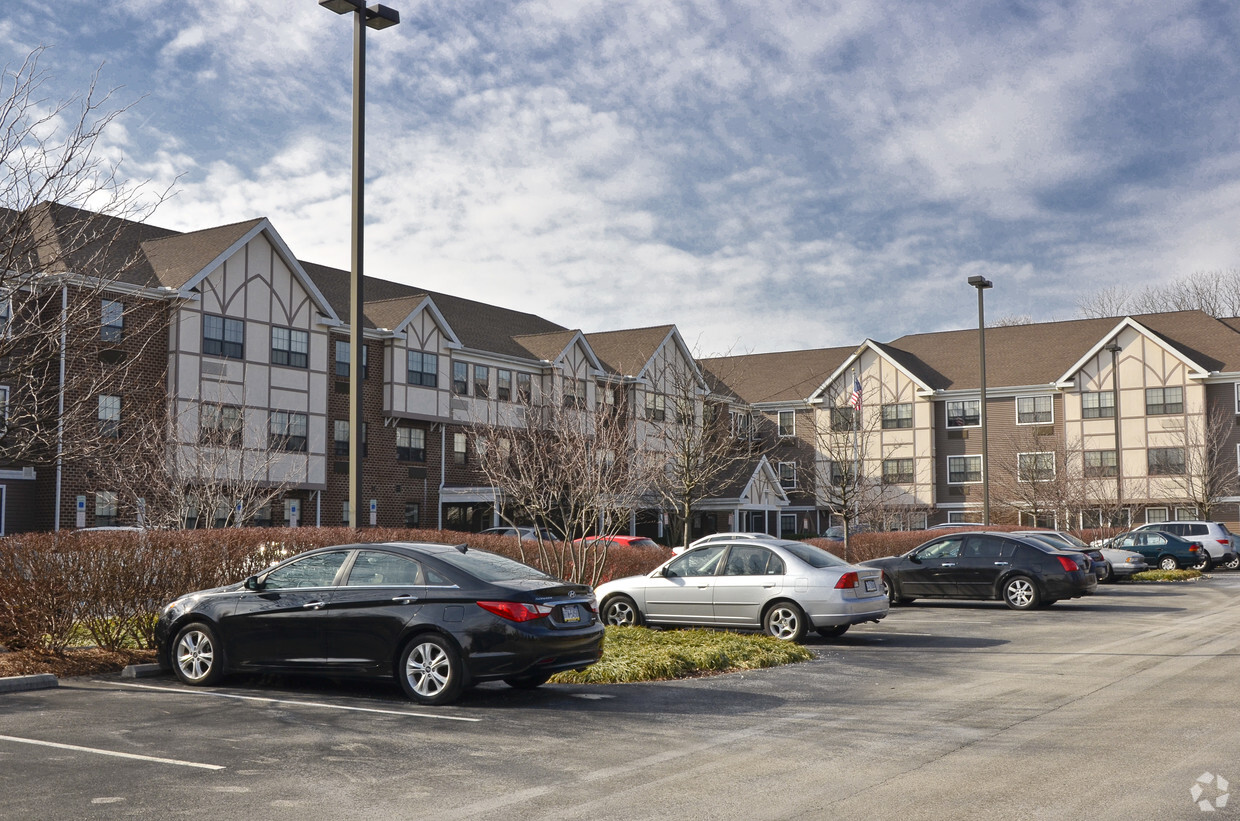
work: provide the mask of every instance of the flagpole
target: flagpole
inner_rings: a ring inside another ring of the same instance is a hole
[[[861,398],[860,386],[855,367],[852,371],[853,378],[854,416],[854,464],[853,479],[854,523],[858,517],[859,509],[858,491],[860,484],[859,461],[859,433],[862,403]]]

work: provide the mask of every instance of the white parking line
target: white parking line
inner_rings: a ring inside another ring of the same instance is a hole
[[[441,720],[467,722],[479,722],[483,719],[467,717],[427,714],[396,710],[337,705],[333,704],[241,695],[208,691],[193,691],[175,688],[119,682],[110,682],[96,681],[95,683],[126,687],[191,696],[215,697],[272,704],[283,704],[299,706],[382,714]]]
[[[67,744],[0,735],[0,741],[7,741],[101,755],[145,761],[149,762],[214,770],[224,770],[225,766],[200,763],[99,749]]]

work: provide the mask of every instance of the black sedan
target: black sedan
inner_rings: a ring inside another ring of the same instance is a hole
[[[1097,588],[1097,578],[1083,568],[1080,555],[1066,552],[1032,538],[992,532],[968,532],[945,535],[934,539],[903,555],[866,561],[862,565],[881,568],[883,585],[892,604],[904,604],[920,598],[1000,599],[1011,608],[1021,610],[1050,605],[1059,600],[1092,594]]]
[[[409,698],[424,704],[449,704],[467,687],[487,680],[501,680],[516,688],[536,688],[558,671],[587,668],[601,657],[604,630],[591,587],[563,582],[511,559],[462,545],[390,543],[345,545],[317,549],[295,556],[239,584],[183,595],[162,609],[156,626],[160,664],[191,686],[213,684],[228,672],[267,671],[395,678]]]

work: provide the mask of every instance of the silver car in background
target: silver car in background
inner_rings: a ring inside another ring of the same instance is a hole
[[[596,590],[604,623],[615,625],[703,626],[761,630],[780,639],[798,641],[812,628],[825,637],[841,637],[853,624],[880,620],[887,615],[889,604],[882,587],[880,570],[848,564],[829,552],[809,544],[772,538],[735,538],[692,547],[646,575],[627,577],[602,584]]]

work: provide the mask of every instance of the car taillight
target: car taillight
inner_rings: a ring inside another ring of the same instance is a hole
[[[860,583],[858,573],[850,571],[843,574],[835,585],[835,589],[848,589],[858,587]]]
[[[1201,545],[1194,543],[1189,546],[1189,552],[1197,552],[1201,550]]]
[[[1225,546],[1229,545],[1229,540],[1227,539],[1219,539],[1217,540],[1220,545]]]
[[[1076,561],[1069,557],[1065,556],[1056,556],[1061,565],[1066,572],[1073,572],[1081,569],[1078,565]]]
[[[540,618],[551,613],[553,608],[549,605],[531,604],[516,602],[492,601],[477,601],[478,606],[504,619],[516,622],[525,622]]]

